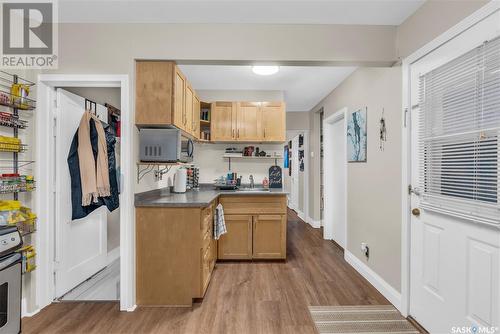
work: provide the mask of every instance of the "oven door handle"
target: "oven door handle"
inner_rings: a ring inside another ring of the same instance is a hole
[[[0,261],[0,270],[3,270],[9,267],[13,264],[21,260],[22,258],[21,254],[19,253],[15,253],[1,260]]]

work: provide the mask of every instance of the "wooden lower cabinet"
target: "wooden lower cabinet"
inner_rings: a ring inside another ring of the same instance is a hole
[[[285,196],[232,196],[221,196],[220,201],[224,208],[227,233],[222,236],[218,242],[218,259],[225,260],[273,259],[286,259],[286,201]]]
[[[217,243],[213,238],[213,214],[215,207],[215,202],[205,208],[136,207],[136,284],[137,304],[144,306],[191,306],[193,298],[199,298],[203,297],[209,284],[215,264]]]
[[[252,259],[252,215],[225,215],[225,221],[227,232],[226,234],[222,235],[218,242],[218,259]]]
[[[286,216],[282,215],[258,215],[253,217],[253,258],[264,259],[282,259],[286,258]]]

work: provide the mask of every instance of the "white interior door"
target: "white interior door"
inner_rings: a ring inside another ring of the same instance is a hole
[[[56,247],[55,256],[56,268],[55,275],[56,298],[60,297],[81,283],[106,266],[107,254],[107,209],[103,206],[96,210],[85,218],[77,220],[72,220],[71,186],[69,169],[67,159],[73,137],[78,128],[81,117],[85,110],[84,98],[62,89],[57,89],[57,99],[56,160]]]
[[[290,199],[293,209],[298,210],[299,208],[299,158],[298,151],[299,139],[298,135],[292,139],[292,160],[291,185],[291,194]]]
[[[497,12],[410,66],[411,74],[412,185],[417,188],[412,195],[410,282],[410,314],[431,333],[449,333],[464,326],[472,333],[482,333],[500,326],[500,212],[498,180],[499,171],[500,97],[500,49],[494,50],[487,56],[475,58],[479,48],[469,55],[468,52],[497,37],[500,31],[500,16]],[[489,94],[489,99],[482,100]]]
[[[346,140],[346,127],[344,114],[347,109],[344,108],[324,121],[324,172],[325,183],[324,231],[324,239],[333,240],[345,249],[346,245],[346,206],[347,200],[346,195],[346,184],[347,180],[346,169],[347,165]]]

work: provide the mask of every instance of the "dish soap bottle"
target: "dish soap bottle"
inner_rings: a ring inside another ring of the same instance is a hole
[[[268,188],[269,186],[269,182],[267,178],[268,177],[265,177],[262,182],[262,184],[264,188]]]

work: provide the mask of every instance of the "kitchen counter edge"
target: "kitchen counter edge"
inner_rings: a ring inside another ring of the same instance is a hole
[[[241,196],[267,196],[286,195],[289,193],[281,188],[270,189],[269,191],[229,191],[203,188],[199,190],[190,190],[185,193],[170,193],[167,188],[162,188],[135,194],[135,207],[206,207],[214,200],[222,195]]]

